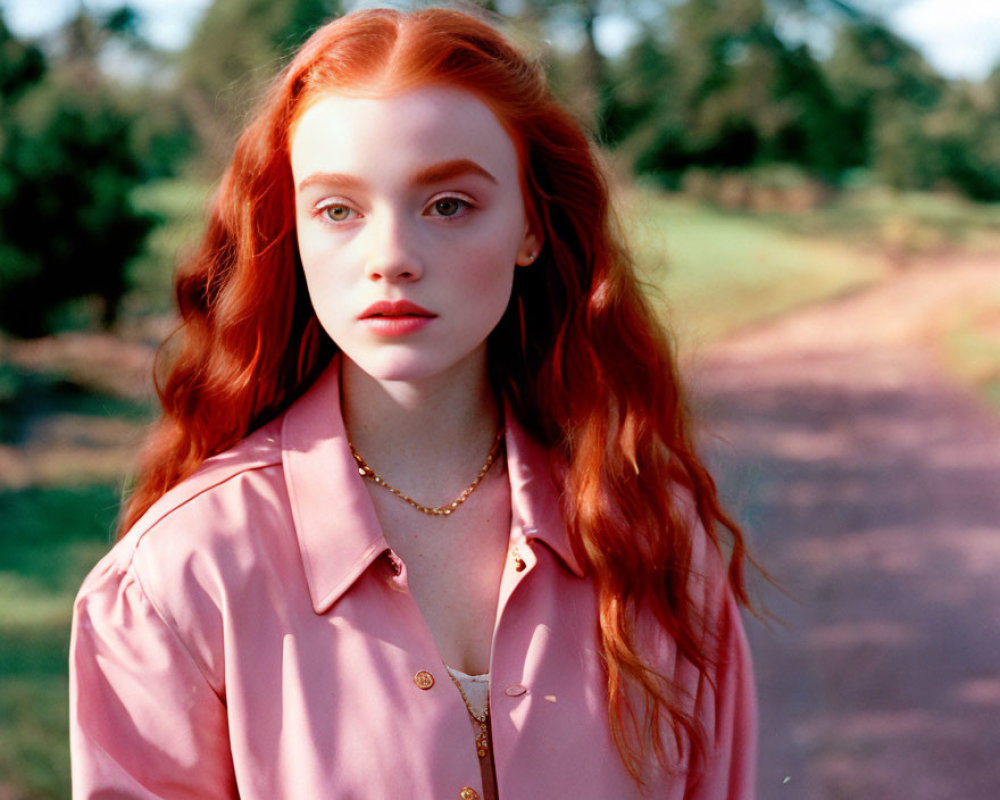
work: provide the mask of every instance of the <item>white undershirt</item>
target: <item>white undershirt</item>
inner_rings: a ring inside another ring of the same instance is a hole
[[[469,704],[476,713],[482,715],[488,707],[490,679],[490,674],[470,675],[460,670],[448,666],[447,669],[454,679],[461,687]]]

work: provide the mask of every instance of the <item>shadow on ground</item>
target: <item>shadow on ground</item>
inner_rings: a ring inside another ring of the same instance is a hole
[[[769,607],[786,623],[771,630],[749,623],[761,701],[760,800],[992,800],[1000,795],[1000,475],[1000,422],[983,405],[939,376],[926,352],[904,350],[830,355],[794,353],[765,360],[728,357],[723,353],[705,361],[698,374],[697,397],[714,437],[706,444],[730,501],[749,529],[757,553],[790,595],[766,594]]]

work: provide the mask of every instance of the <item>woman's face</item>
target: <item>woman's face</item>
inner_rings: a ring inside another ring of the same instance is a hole
[[[321,324],[345,355],[370,375],[384,381],[419,381],[485,363],[485,340],[501,318],[510,298],[515,264],[527,264],[538,250],[538,241],[528,225],[520,187],[518,157],[512,141],[490,109],[468,91],[431,87],[375,98],[325,94],[302,114],[290,142],[291,164],[295,184],[298,245],[311,300]]]

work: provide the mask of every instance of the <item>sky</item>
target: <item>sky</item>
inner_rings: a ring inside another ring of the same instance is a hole
[[[931,64],[948,77],[981,80],[1000,62],[1000,0],[896,0],[896,10],[887,15],[889,24],[901,36],[920,49]],[[192,26],[210,0],[131,0],[131,4],[143,14],[146,24],[145,32],[154,43],[166,48],[175,49],[183,47]],[[0,0],[6,22],[18,35],[35,36],[53,29],[79,6],[83,0]],[[92,11],[119,6],[122,0],[85,0]],[[603,37],[613,49],[616,32],[611,25]]]

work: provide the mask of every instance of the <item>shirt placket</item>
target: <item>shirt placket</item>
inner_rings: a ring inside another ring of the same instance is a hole
[[[422,638],[425,644],[418,657],[419,665],[413,673],[411,683],[414,690],[422,694],[426,692],[426,699],[431,702],[443,703],[447,706],[449,718],[454,717],[456,721],[468,719],[468,712],[459,692],[453,688],[452,683],[425,621],[423,623]],[[462,759],[462,779],[457,782],[453,794],[446,795],[461,800],[484,800],[481,789],[483,777],[478,757],[470,741],[469,750],[475,760],[474,768],[468,768],[472,762],[467,758]],[[405,595],[405,602],[412,604],[416,617],[424,620],[409,589],[405,562],[389,548],[384,552],[388,569],[388,582],[392,589]]]

